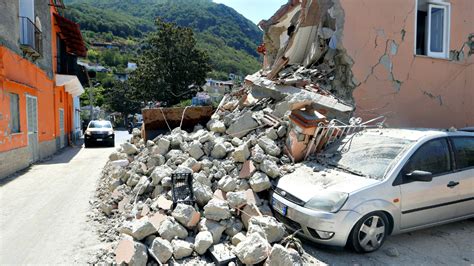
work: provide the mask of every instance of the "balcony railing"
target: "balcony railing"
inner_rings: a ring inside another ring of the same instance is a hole
[[[41,56],[42,52],[42,34],[40,30],[36,26],[28,17],[20,17],[20,41],[21,47],[25,52],[30,54],[33,56]]]

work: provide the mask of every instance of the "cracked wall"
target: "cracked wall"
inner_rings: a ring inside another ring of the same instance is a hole
[[[474,125],[474,56],[464,56],[455,60],[437,59],[424,56],[414,56],[414,28],[416,8],[416,0],[393,1],[389,0],[340,0],[345,17],[342,45],[353,62],[352,71],[357,86],[353,93],[357,115],[367,119],[385,114],[389,126],[418,127],[441,127],[446,128],[452,126],[461,127]],[[450,50],[459,49],[474,30],[474,1],[466,0],[451,0],[451,19]],[[465,46],[463,54],[468,55],[469,47]]]

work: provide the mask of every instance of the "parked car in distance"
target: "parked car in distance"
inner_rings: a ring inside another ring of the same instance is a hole
[[[317,243],[335,246],[348,246],[361,253],[376,251],[381,247],[388,235],[392,235],[474,217],[474,133],[463,131],[447,131],[423,129],[370,129],[344,137],[319,154],[317,162],[305,162],[292,173],[281,178],[272,194],[271,202],[276,218],[301,236]]]
[[[128,127],[128,130],[129,134],[132,134],[134,128],[136,128],[141,129],[143,122],[135,122],[137,123],[132,124],[134,123],[130,123]]]
[[[91,146],[93,144],[104,144],[110,147],[115,147],[115,134],[112,125],[111,121],[98,120],[94,120],[89,122],[88,126],[84,134],[84,144],[86,148]]]

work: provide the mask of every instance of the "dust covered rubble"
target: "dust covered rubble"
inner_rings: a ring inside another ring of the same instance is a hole
[[[285,135],[277,132],[286,132],[289,124],[285,118],[272,127],[274,131],[261,122],[267,110],[236,109],[232,112],[221,108],[213,117],[206,127],[198,126],[190,133],[177,128],[170,133],[145,142],[138,131],[134,131],[131,140],[111,154],[103,173],[94,205],[97,210],[95,219],[101,224],[101,240],[111,244],[110,248],[99,253],[93,263],[104,262],[109,263],[141,265],[148,263],[206,264],[212,262],[209,250],[215,245],[222,243],[232,250],[236,261],[251,264],[266,262],[274,252],[272,246],[282,242],[289,235],[284,226],[273,217],[268,201],[269,191],[278,177],[292,171],[290,159],[282,153]],[[186,205],[180,202],[173,210],[171,179],[172,173],[191,173],[193,177],[193,189],[196,205]],[[273,262],[284,254],[291,254],[282,265],[298,264],[303,259],[296,250],[284,252],[279,250],[272,258]]]

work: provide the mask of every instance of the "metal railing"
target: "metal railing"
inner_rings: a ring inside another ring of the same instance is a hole
[[[330,123],[326,125],[327,124],[320,123],[315,132],[308,149],[306,153],[305,161],[314,150],[319,151],[325,148],[326,146],[343,137],[369,128],[382,128],[384,125],[386,119],[383,115],[365,122],[363,122],[361,118],[351,118],[348,125],[336,119],[330,121]]]
[[[42,33],[31,19],[27,17],[20,17],[20,43],[23,48],[28,52],[33,53],[37,53],[37,55],[41,55],[42,47]]]

